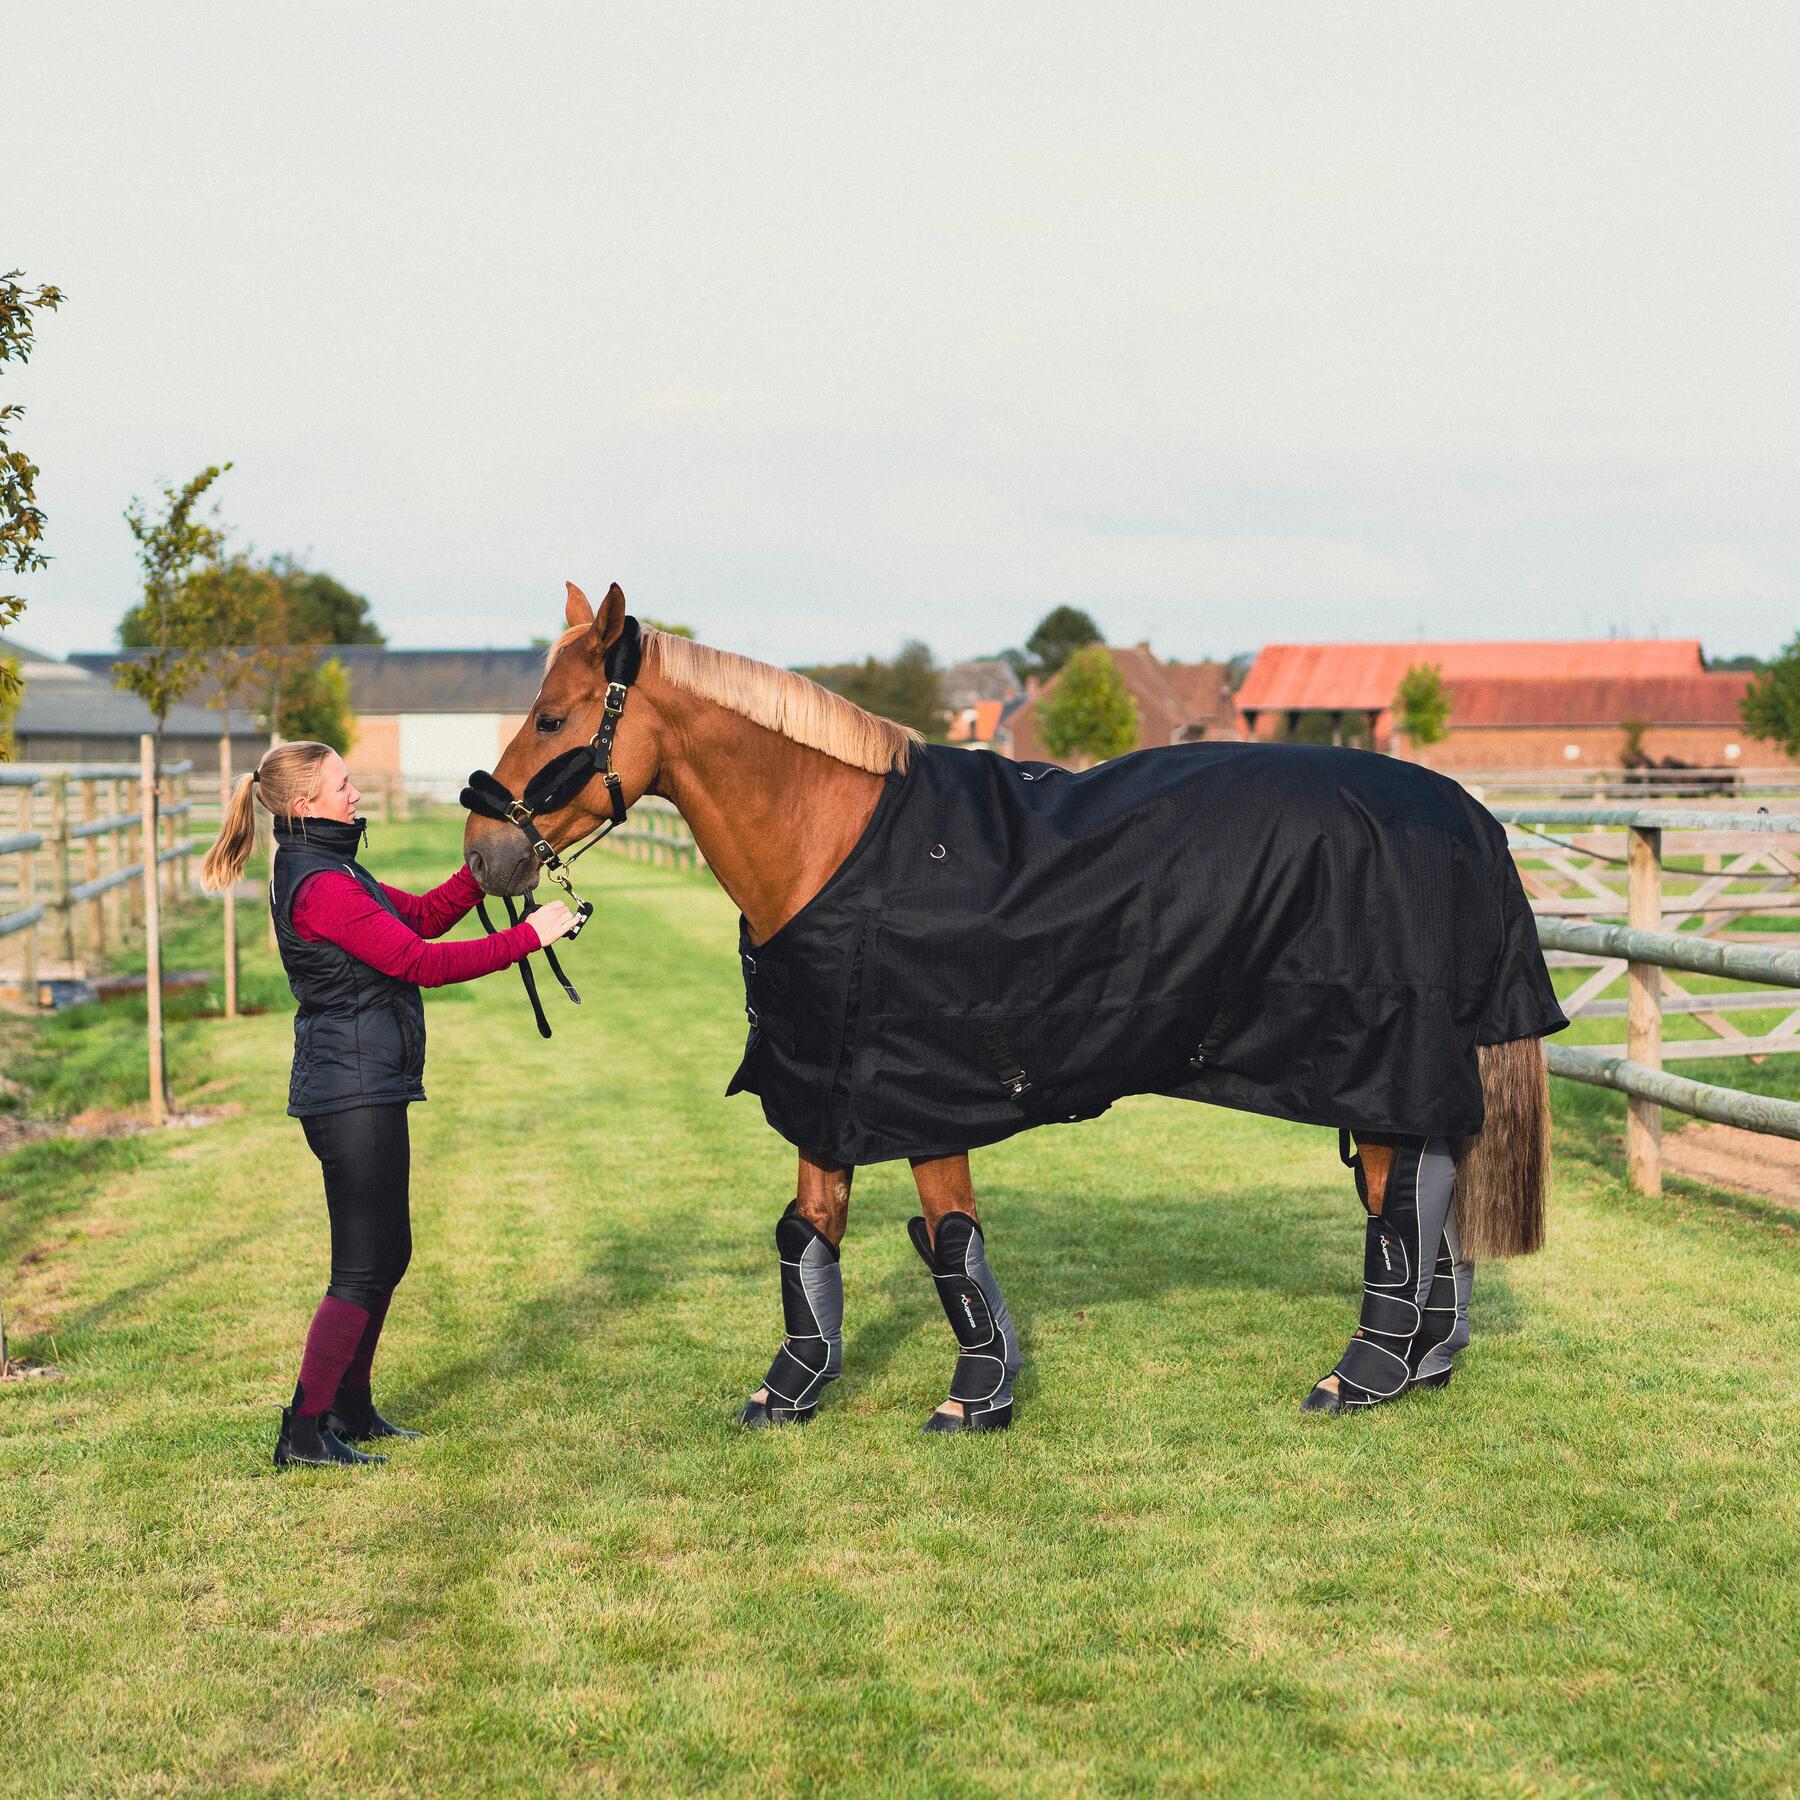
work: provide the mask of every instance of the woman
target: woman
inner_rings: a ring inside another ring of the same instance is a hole
[[[254,844],[256,799],[272,814],[275,851],[269,898],[282,962],[298,1005],[288,1113],[301,1119],[309,1146],[322,1165],[331,1232],[331,1280],[309,1329],[293,1400],[284,1410],[274,1456],[277,1464],[368,1464],[386,1460],[351,1448],[351,1442],[419,1436],[384,1420],[371,1399],[371,1365],[393,1292],[411,1257],[407,1106],[424,1098],[425,1023],[420,988],[466,981],[512,965],[571,931],[575,916],[559,902],[537,910],[505,932],[472,941],[433,944],[472,909],[481,891],[465,867],[427,894],[415,895],[378,883],[355,859],[366,824],[355,813],[361,797],[338,754],[323,743],[289,743],[270,750],[235,789],[221,831],[202,868],[205,887],[217,892],[237,881]]]

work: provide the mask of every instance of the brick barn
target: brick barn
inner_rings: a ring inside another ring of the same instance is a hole
[[[1749,736],[1738,713],[1751,676],[1705,670],[1699,640],[1613,640],[1581,641],[1269,645],[1258,656],[1235,700],[1242,736],[1268,738],[1291,734],[1305,715],[1325,714],[1338,734],[1451,771],[1617,769],[1628,750],[1627,721],[1644,726],[1638,748],[1645,757],[1710,768],[1784,768],[1792,765],[1779,747]],[[1448,738],[1428,748],[1410,747],[1395,727],[1391,702],[1409,668],[1435,664],[1444,679],[1450,709]]]

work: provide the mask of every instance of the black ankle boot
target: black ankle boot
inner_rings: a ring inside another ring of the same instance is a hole
[[[274,1455],[277,1467],[290,1466],[375,1465],[385,1463],[386,1457],[359,1452],[342,1441],[319,1415],[298,1415],[291,1405],[282,1408],[281,1424]]]
[[[325,1421],[328,1429],[341,1440],[359,1442],[380,1439],[415,1439],[421,1436],[420,1432],[399,1427],[384,1418],[375,1408],[370,1390],[340,1386]]]

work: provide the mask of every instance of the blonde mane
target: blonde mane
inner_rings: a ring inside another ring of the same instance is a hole
[[[799,674],[645,626],[643,632],[646,660],[675,687],[716,703],[754,723],[851,766],[877,773],[906,771],[913,746],[924,740],[920,732],[869,712]],[[586,626],[564,632],[546,655],[546,673],[561,648],[585,634]]]

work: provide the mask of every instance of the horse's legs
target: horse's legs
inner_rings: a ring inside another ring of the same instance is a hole
[[[967,1155],[912,1160],[923,1215],[909,1222],[909,1235],[930,1272],[960,1350],[947,1401],[929,1418],[924,1429],[936,1432],[1005,1429],[1012,1417],[1012,1382],[1021,1364],[1019,1341],[998,1284],[986,1259],[984,1238],[977,1220]]]
[[[1351,1163],[1368,1217],[1365,1238],[1364,1293],[1359,1326],[1337,1366],[1306,1398],[1305,1410],[1332,1412],[1369,1406],[1397,1397],[1414,1384],[1441,1386],[1448,1380],[1452,1354],[1468,1342],[1467,1303],[1473,1265],[1459,1263],[1454,1211],[1454,1165],[1449,1142],[1441,1138],[1376,1138],[1358,1134],[1358,1156]]]
[[[825,1386],[841,1374],[843,1298],[839,1248],[845,1232],[853,1171],[804,1154],[800,1155],[796,1197],[776,1225],[775,1238],[779,1261],[785,1337],[765,1381],[741,1412],[739,1423],[750,1428],[786,1423],[804,1423],[812,1417]]]

